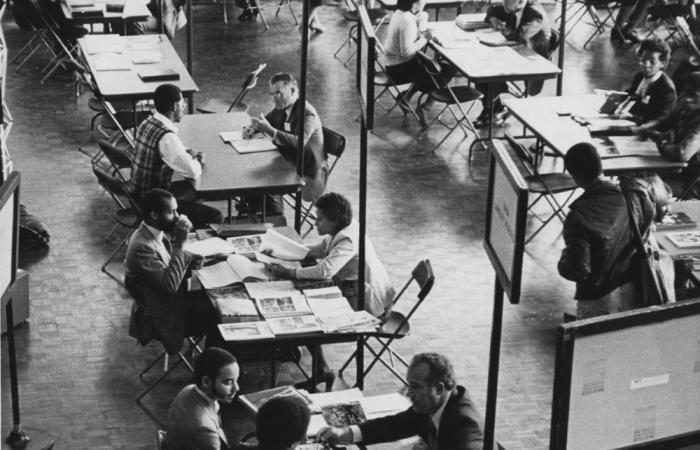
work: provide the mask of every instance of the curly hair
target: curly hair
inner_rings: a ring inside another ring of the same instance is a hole
[[[414,367],[422,363],[428,364],[429,372],[427,381],[431,386],[441,382],[447,390],[452,390],[456,385],[454,370],[452,365],[446,357],[437,353],[419,353],[414,356],[409,367]]]
[[[316,200],[315,207],[322,212],[327,218],[337,224],[338,230],[345,228],[352,222],[352,208],[350,202],[343,196],[340,194],[331,192],[323,195]]]
[[[668,43],[664,40],[657,36],[653,35],[652,37],[648,38],[642,40],[639,47],[637,51],[637,56],[640,57],[644,52],[655,53],[659,53],[659,59],[664,63],[668,61],[671,51]]]
[[[287,396],[269,399],[259,410],[256,417],[256,435],[261,446],[269,450],[284,450],[305,439],[310,419],[310,411],[307,405],[300,398]]]

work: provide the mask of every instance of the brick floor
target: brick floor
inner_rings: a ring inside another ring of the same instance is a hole
[[[112,225],[112,201],[97,185],[87,158],[76,149],[89,135],[88,93],[75,100],[71,76],[59,73],[41,87],[39,69],[48,59],[44,53],[17,73],[10,64],[7,82],[7,101],[15,120],[9,144],[17,170],[22,171],[22,202],[44,222],[52,237],[48,254],[24,256],[23,265],[30,273],[31,320],[17,329],[22,423],[42,428],[57,439],[57,448],[154,448],[155,426],[133,401],[142,386],[137,372],[160,351],[156,345],[141,349],[126,333],[131,300],[125,290],[98,269],[124,232],[105,243],[103,237]],[[471,165],[466,159],[466,148],[449,139],[435,155],[428,151],[442,136],[442,131],[431,132],[425,140],[417,142],[418,125],[395,112],[389,115],[378,112],[376,128],[370,138],[369,164],[368,231],[395,284],[401,284],[417,261],[430,257],[437,280],[431,296],[415,317],[412,334],[395,347],[407,354],[419,351],[439,351],[453,359],[461,383],[467,386],[479,406],[485,403],[494,275],[482,246],[487,157],[478,151]],[[573,285],[557,277],[555,266],[561,244],[556,223],[528,246],[524,264],[523,293],[520,304],[505,306],[496,437],[510,450],[548,448],[555,333],[563,312],[573,310]],[[261,62],[269,63],[259,86],[246,98],[253,115],[271,108],[265,81],[277,71],[298,72],[300,37],[287,11],[270,20],[271,29],[266,32],[261,24],[222,23],[220,3],[194,7],[195,41],[194,77],[201,89],[197,98],[234,95],[248,71]],[[320,15],[328,31],[312,38],[309,49],[309,100],[317,107],[325,124],[348,137],[347,150],[330,181],[328,189],[344,193],[357,205],[358,192],[359,130],[353,72],[331,56],[346,35],[348,26],[337,7],[323,6]],[[587,52],[579,48],[585,38],[579,30],[571,35],[574,47],[567,45],[566,94],[589,92],[592,87],[623,88],[636,65],[630,48],[613,49],[605,36],[594,40]],[[150,408],[161,421],[173,396],[189,379],[183,369],[147,399]],[[380,367],[367,378],[366,389],[369,394],[397,390],[401,385]],[[11,57],[29,37],[7,16],[3,21]],[[251,428],[250,419],[236,406],[223,411],[234,436]],[[253,390],[268,379],[266,367],[252,365],[242,376],[242,386]],[[4,437],[11,420],[8,377],[2,376],[2,420]],[[337,345],[327,351],[332,366],[339,367],[351,350],[350,345]],[[300,378],[293,368],[285,368],[280,381],[289,382]],[[178,52],[184,57],[184,32],[175,39]],[[548,81],[544,92],[552,94],[556,83]],[[452,11],[442,11],[443,19],[451,18]]]

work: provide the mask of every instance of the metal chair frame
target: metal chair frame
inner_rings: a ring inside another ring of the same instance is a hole
[[[539,172],[537,159],[525,146],[520,143],[508,133],[504,133],[504,138],[509,144],[524,166],[529,175],[525,177],[530,192],[538,195],[533,201],[528,204],[527,210],[530,211],[543,197],[553,211],[549,218],[543,219],[536,214],[532,213],[541,223],[539,227],[524,241],[526,245],[538,234],[556,217],[564,224],[566,216],[563,211],[572,198],[579,186],[574,182],[573,178],[565,180],[570,177],[562,173],[545,173],[543,174]],[[569,182],[557,189],[552,188],[547,182],[547,178],[551,178],[555,176]],[[563,203],[558,202],[554,194],[562,193],[569,192],[568,196]],[[541,185],[543,189],[532,189],[534,183]]]
[[[366,333],[362,339],[364,345],[374,357],[363,373],[363,378],[367,376],[371,369],[379,362],[406,385],[408,385],[406,378],[395,369],[394,358],[405,366],[409,365],[408,361],[390,347],[393,341],[407,336],[410,332],[410,320],[429,294],[434,284],[435,278],[430,261],[426,259],[419,262],[412,271],[411,276],[392,302],[394,308],[414,279],[419,287],[416,301],[406,315],[397,312],[392,310],[389,320],[385,323],[379,331]],[[356,357],[356,350],[342,366],[339,370],[340,375]],[[382,331],[386,325],[393,322],[399,324],[392,330]],[[370,345],[370,337],[379,343],[380,347],[378,351]],[[387,351],[390,361],[386,362],[382,356]]]
[[[354,0],[344,0],[349,9],[343,14],[346,20],[355,23],[348,29],[348,36],[334,53],[334,58],[338,58],[338,55],[345,46],[357,41],[357,33],[359,25],[358,23],[357,12],[358,3]],[[374,15],[374,30],[375,34],[381,26],[386,23],[389,16],[388,12],[380,8],[374,8],[367,10],[371,20]],[[355,55],[357,51],[356,49],[351,51],[349,56],[343,61],[343,66],[347,67],[350,61]]]
[[[592,40],[599,34],[603,34],[609,29],[616,29],[621,33],[620,29],[613,18],[614,9],[619,5],[619,1],[595,2],[588,0],[576,0],[567,7],[567,29],[566,34],[561,40],[565,40],[578,23],[582,22],[594,27],[594,31],[583,44],[584,50]],[[599,8],[604,11],[605,16],[601,18],[598,12]],[[555,22],[560,22],[562,16],[555,18]],[[591,21],[584,20],[587,15]],[[572,14],[570,10],[574,10]]]

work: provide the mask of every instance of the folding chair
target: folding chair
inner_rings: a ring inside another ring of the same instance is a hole
[[[324,127],[322,129],[324,141],[324,151],[328,156],[334,158],[329,167],[326,180],[326,185],[338,161],[344,152],[346,144],[346,138],[342,135],[328,128]],[[301,226],[307,224],[311,227],[302,235],[302,239],[307,236],[313,228],[313,224],[317,217],[311,212],[315,202],[311,202],[308,206],[302,204],[301,219]],[[286,196],[282,198],[286,204],[293,208],[295,204],[294,198],[290,196]]]
[[[357,41],[358,23],[359,22],[357,9],[358,3],[354,0],[345,0],[348,9],[343,12],[343,17],[348,21],[354,23],[348,31],[348,36],[334,54],[337,59],[338,55],[345,46]],[[369,8],[367,11],[369,19],[374,25],[374,30],[375,32],[386,22],[389,12],[380,8]],[[356,50],[352,50],[349,56],[343,63],[344,67],[347,67],[348,63],[356,53]]]
[[[444,106],[437,116],[427,123],[425,128],[419,135],[417,139],[422,140],[433,125],[437,123],[447,128],[448,132],[433,149],[433,154],[451,134],[455,130],[459,128],[464,135],[459,144],[468,138],[470,132],[477,136],[476,130],[468,115],[477,100],[481,99],[483,95],[480,91],[470,85],[452,86],[447,85],[443,87],[439,81],[441,70],[437,63],[419,51],[418,56],[423,66],[430,75],[433,82],[434,89],[429,92],[423,93],[419,98],[418,105],[422,104],[422,100],[426,97]],[[451,124],[441,119],[446,111],[449,111],[456,122]],[[466,111],[462,103],[472,102]]]
[[[214,98],[206,100],[203,104],[196,109],[201,113],[228,113],[233,111],[242,112],[247,111],[248,106],[242,102],[247,93],[253,89],[256,85],[260,74],[266,67],[266,63],[260,63],[257,68],[249,74],[245,80],[239,93],[232,102],[226,100]]]
[[[410,320],[432,289],[435,279],[430,261],[426,259],[418,263],[413,270],[411,276],[393,301],[393,308],[387,320],[383,323],[378,331],[366,333],[362,343],[374,357],[363,373],[364,378],[378,361],[406,385],[409,385],[404,376],[394,368],[394,358],[408,368],[408,362],[389,346],[394,340],[406,337],[410,332]],[[419,288],[416,300],[409,312],[405,315],[395,310],[396,304],[414,280]],[[356,356],[355,351],[338,371],[340,375]],[[370,344],[371,337],[381,346],[378,352]],[[387,351],[391,361],[386,361],[382,356]]]
[[[564,224],[565,216],[563,210],[571,199],[578,188],[578,186],[569,174],[556,172],[548,173],[540,173],[535,155],[530,150],[520,143],[515,140],[511,135],[505,132],[504,137],[518,157],[529,174],[524,177],[530,193],[537,194],[537,198],[528,205],[528,211],[532,209],[540,200],[544,198],[554,212],[544,220],[535,214],[535,216],[541,223],[539,227],[525,240],[525,245],[529,242],[551,221],[556,217]],[[560,204],[555,197],[555,194],[563,193],[568,192],[570,193],[563,203]]]
[[[34,34],[29,40],[17,53],[11,61],[19,65],[14,70],[19,71],[24,64],[40,49],[43,48],[47,50],[53,59],[58,55],[53,47],[53,38],[47,29],[47,25],[43,20],[36,4],[29,0],[15,0],[12,4],[13,14],[24,23],[30,26]],[[27,50],[29,51],[19,63],[16,62]]]
[[[682,45],[686,37],[682,29],[682,25],[679,25],[679,19],[683,20],[688,33],[691,35],[686,19],[684,18],[690,16],[690,8],[693,7],[693,3],[689,1],[687,5],[677,4],[658,4],[650,7],[648,11],[650,21],[655,22],[654,26],[650,30],[645,37],[648,38],[656,34],[657,30],[661,29],[667,32],[666,40],[675,45]]]
[[[691,31],[688,23],[685,17],[680,16],[675,18],[675,24],[678,31],[681,39],[685,41],[688,52],[696,57],[700,57],[700,48],[699,50],[695,43],[694,37]]]
[[[41,70],[44,74],[39,83],[43,85],[48,78],[59,68],[66,70],[78,67],[82,67],[76,58],[78,45],[76,40],[87,34],[87,30],[81,27],[63,27],[51,13],[50,9],[59,7],[45,0],[43,0],[43,5],[37,0],[30,0],[30,4],[34,6],[53,41],[57,50],[53,59]],[[60,11],[56,14],[62,14]]]
[[[575,0],[567,6],[567,30],[564,39],[568,37],[571,32],[578,23],[582,22],[594,27],[594,31],[585,42],[583,46],[584,50],[596,36],[604,34],[609,29],[616,29],[620,34],[622,33],[615,21],[613,16],[615,8],[619,5],[619,0]],[[598,10],[602,10],[603,16],[599,14]],[[554,20],[560,22],[561,16]],[[587,16],[590,21],[585,20]]]
[[[123,283],[120,279],[107,270],[108,266],[120,250],[124,247],[132,233],[139,225],[141,218],[140,211],[130,192],[127,184],[111,174],[97,163],[92,165],[93,172],[97,178],[98,182],[113,199],[118,208],[114,216],[115,224],[105,238],[106,242],[120,225],[130,230],[128,234],[121,240],[117,248],[110,255],[100,268],[103,272],[120,283]]]
[[[375,104],[379,106],[388,113],[392,111],[398,106],[401,108],[405,115],[409,114],[415,118],[418,122],[421,122],[419,115],[406,99],[404,93],[394,81],[389,76],[384,65],[377,59],[375,62],[378,69],[375,74],[374,80],[374,84],[381,88],[375,96]],[[388,92],[394,102],[391,106],[384,105],[381,100]],[[411,89],[412,85],[411,83],[407,90]]]
[[[266,30],[270,28],[265,17],[263,13],[264,10],[270,8],[270,6],[261,5],[261,0],[249,0],[246,9],[254,14],[255,16],[260,18]],[[284,7],[288,7],[294,20],[296,26],[299,24],[298,20],[291,4],[291,0],[280,0],[276,10],[275,17],[279,17],[278,16],[280,9]]]
[[[102,153],[107,159],[111,166],[113,176],[117,176],[125,185],[128,185],[130,176],[130,171],[133,164],[132,158],[126,150],[117,147],[104,140],[99,140],[97,143]],[[123,172],[128,169],[129,173],[129,178],[126,177]]]

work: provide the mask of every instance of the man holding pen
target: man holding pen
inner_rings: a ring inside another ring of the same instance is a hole
[[[257,133],[262,133],[270,137],[282,155],[292,163],[297,164],[298,131],[301,118],[301,107],[298,96],[298,90],[296,81],[290,73],[278,73],[270,79],[270,94],[273,98],[275,108],[266,115],[251,118],[251,126],[244,129],[243,137],[250,139]],[[328,170],[327,161],[327,155],[324,149],[322,125],[319,115],[313,106],[306,102],[303,114],[304,118],[303,132],[304,156],[302,163],[302,176],[306,184],[302,189],[302,195],[305,201],[313,201],[324,192]],[[279,198],[268,198],[267,213],[281,213],[282,204]],[[262,197],[247,197],[251,213],[258,213],[262,207]],[[269,204],[271,199],[274,206]]]

